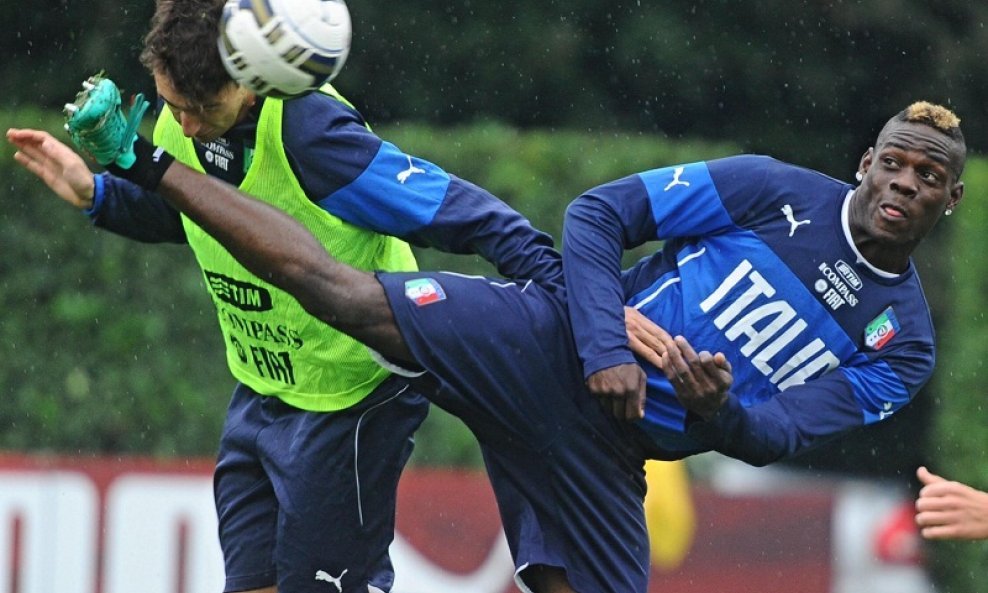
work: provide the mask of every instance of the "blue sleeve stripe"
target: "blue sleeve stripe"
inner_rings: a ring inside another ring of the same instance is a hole
[[[89,209],[84,210],[84,214],[91,217],[100,209],[106,192],[104,174],[94,174],[94,191],[93,202]]]
[[[884,419],[901,408],[910,401],[910,393],[898,376],[885,361],[878,360],[861,366],[845,367],[841,369],[844,374],[853,387],[854,394],[861,406],[865,424],[870,424]]]
[[[733,222],[723,204],[704,161],[685,165],[650,170],[639,175],[647,191],[656,225],[659,239],[710,234],[733,227]]]
[[[353,224],[387,234],[402,236],[428,225],[434,218],[446,195],[450,182],[449,175],[436,165],[403,153],[391,143],[383,142],[376,155],[366,168],[355,180],[318,202],[323,209]]]

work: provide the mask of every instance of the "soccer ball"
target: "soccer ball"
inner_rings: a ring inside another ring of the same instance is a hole
[[[343,67],[351,45],[352,30],[349,12],[344,0],[227,0],[222,14],[218,44],[223,64],[234,80],[257,94],[279,98],[290,98],[312,92],[334,78]]]

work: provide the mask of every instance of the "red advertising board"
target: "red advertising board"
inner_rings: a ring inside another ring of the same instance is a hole
[[[169,461],[123,458],[79,458],[0,455],[0,593],[203,593],[221,592],[223,575],[211,495],[211,459]],[[834,593],[834,490],[822,488],[754,495],[727,495],[696,484],[688,488],[689,535],[663,532],[663,525],[650,525],[654,538],[677,537],[683,542],[683,555],[670,565],[653,568],[650,592],[675,593],[723,591],[734,593]],[[393,593],[506,593],[515,591],[510,558],[500,530],[494,499],[484,475],[480,472],[413,468],[404,473],[400,487],[396,538],[392,550],[398,576]]]
[[[791,592],[793,580],[799,580],[799,593],[830,593],[832,492],[814,491],[774,496],[723,496],[704,488],[694,487],[692,493],[695,516],[695,531],[690,548],[681,565],[668,571],[653,568],[649,593],[706,593],[715,591],[743,593]],[[484,475],[475,473],[459,473],[446,470],[417,470],[405,473],[399,500],[397,530],[418,552],[445,570],[463,575],[480,570],[499,531],[494,500]],[[510,586],[490,593],[518,590]]]

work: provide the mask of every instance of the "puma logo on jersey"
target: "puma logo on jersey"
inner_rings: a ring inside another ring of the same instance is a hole
[[[423,169],[418,167],[413,164],[410,156],[406,155],[408,162],[409,167],[406,169],[398,173],[396,177],[398,181],[403,185],[409,177],[413,174],[419,173],[423,175],[426,171]]]
[[[789,237],[792,237],[799,226],[812,223],[810,219],[802,220],[795,220],[794,213],[792,206],[789,204],[785,204],[781,209],[790,225]]]
[[[673,179],[670,183],[665,186],[664,191],[669,191],[673,186],[681,185],[686,187],[690,187],[690,182],[681,180],[680,177],[683,173],[686,167],[681,166],[675,168],[674,171]]]
[[[344,569],[342,573],[338,577],[334,577],[324,571],[320,570],[315,573],[315,580],[329,582],[336,586],[338,593],[342,593],[343,590],[341,581],[343,576],[348,572],[348,569]]]

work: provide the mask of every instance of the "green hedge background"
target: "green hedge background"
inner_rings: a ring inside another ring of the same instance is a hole
[[[988,259],[985,255],[988,226],[988,162],[979,157],[970,163],[964,175],[966,188],[964,201],[957,213],[945,222],[954,228],[950,242],[931,257],[948,272],[940,289],[940,308],[945,314],[940,326],[938,360],[933,394],[934,425],[926,449],[934,470],[988,492],[988,360],[988,319]],[[972,593],[985,591],[988,586],[988,541],[976,543],[957,542],[936,544],[932,550],[932,568],[944,592]]]

